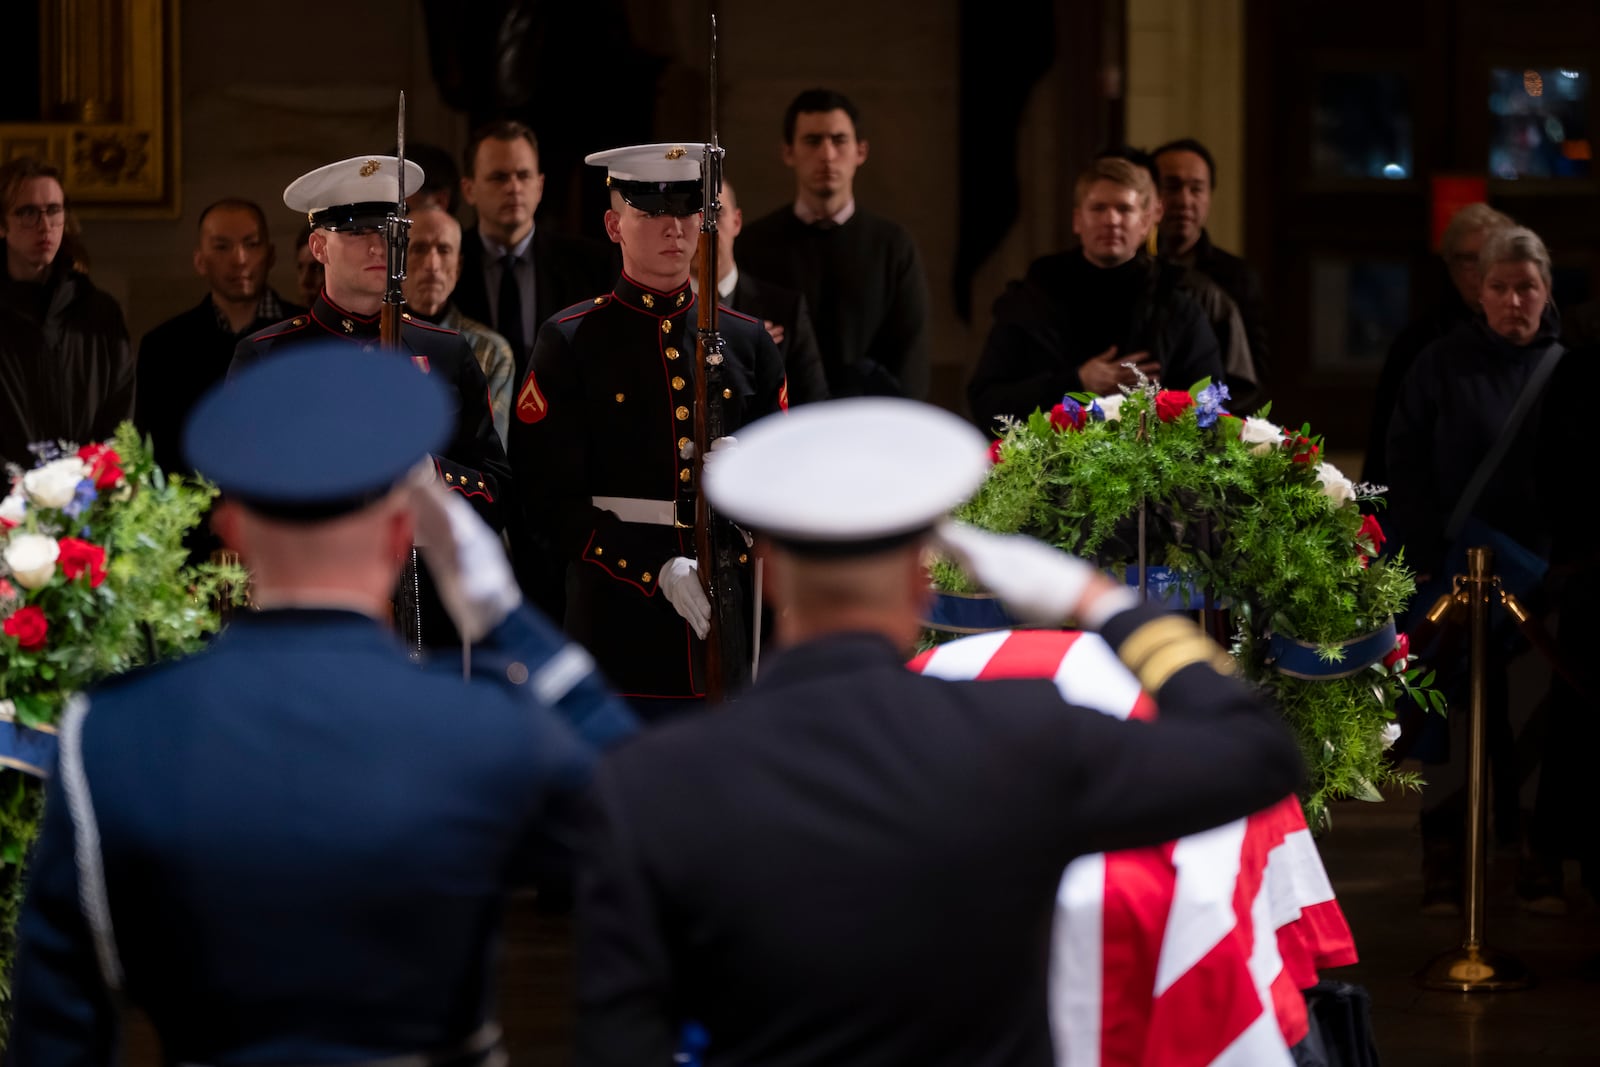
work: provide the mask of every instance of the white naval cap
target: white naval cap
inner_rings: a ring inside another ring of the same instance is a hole
[[[381,225],[384,218],[393,211],[399,197],[399,158],[386,156],[360,156],[321,166],[299,177],[284,189],[283,200],[292,211],[305,214],[313,226],[333,230]],[[421,189],[425,174],[421,167],[409,159],[405,164],[405,188],[408,195]]]
[[[700,143],[662,143],[617,148],[590,154],[585,157],[586,164],[606,167],[608,187],[616,189],[628,203],[651,214],[691,215],[701,211],[703,192],[701,165],[707,147]]]
[[[969,422],[931,405],[897,398],[853,398],[805,405],[787,413],[771,415],[737,432],[738,445],[706,466],[704,489],[714,507],[733,522],[770,536],[795,551],[817,555],[858,555],[895,546],[923,533],[972,495],[990,471],[988,441]]]

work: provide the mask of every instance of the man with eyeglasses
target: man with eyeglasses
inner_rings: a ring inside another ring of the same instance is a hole
[[[319,167],[295,180],[283,192],[286,206],[307,218],[313,229],[307,243],[314,258],[325,266],[324,286],[308,312],[257,332],[239,342],[229,372],[231,376],[250,364],[311,344],[336,339],[360,350],[380,348],[380,315],[388,280],[384,221],[396,204],[400,160],[392,156],[360,156]],[[444,383],[453,399],[454,429],[447,445],[432,457],[444,488],[462,494],[495,530],[504,527],[503,496],[510,492],[510,470],[490,413],[487,382],[468,343],[460,334],[403,313],[399,346],[420,371]],[[445,648],[456,641],[427,585],[423,585],[422,640],[430,647]],[[406,188],[421,188],[424,174],[414,162],[406,162]],[[307,391],[323,387],[315,380],[306,381]],[[360,395],[349,397],[352,406],[365,403]]]
[[[135,363],[121,309],[112,297],[95,287],[62,248],[69,215],[58,168],[34,157],[18,157],[0,167],[0,238],[4,241],[6,270],[0,278],[0,460],[31,466],[30,443],[59,440],[81,443],[108,438],[119,422],[132,417],[135,393]]]

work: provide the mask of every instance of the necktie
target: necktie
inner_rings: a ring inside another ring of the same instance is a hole
[[[515,267],[519,260],[515,255],[508,254],[500,258],[502,269],[499,291],[497,330],[507,341],[516,360],[520,362],[525,354],[526,342],[523,335],[523,318],[521,288],[516,275]]]

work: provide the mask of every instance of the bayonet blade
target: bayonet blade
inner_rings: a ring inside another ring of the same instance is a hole
[[[397,129],[397,153],[399,172],[397,211],[402,217],[405,213],[406,195],[405,137],[406,130],[405,109],[405,93],[402,89],[399,94]]]

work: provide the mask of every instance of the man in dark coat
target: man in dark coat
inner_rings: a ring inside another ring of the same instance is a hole
[[[62,247],[69,213],[57,168],[32,157],[17,157],[0,166],[0,239],[4,243],[5,271],[0,276],[0,330],[6,331],[0,347],[0,460],[31,467],[33,461],[27,446],[33,442],[63,440],[80,444],[109,437],[120,422],[133,416],[136,383],[135,363],[121,309],[113,298],[95,287]]]
[[[387,281],[383,218],[393,207],[398,191],[398,159],[388,156],[351,158],[310,171],[285,188],[284,200],[291,210],[308,215],[314,229],[307,244],[325,268],[324,288],[308,312],[256,332],[238,343],[230,374],[270,356],[336,338],[355,349],[374,350],[380,345],[380,314]],[[458,334],[404,314],[400,332],[401,349],[421,371],[444,383],[455,400],[454,430],[445,448],[433,458],[447,489],[463,494],[495,529],[504,527],[503,497],[511,492],[510,471],[490,413],[486,380],[468,343]],[[414,163],[408,163],[407,187],[419,185],[423,174]],[[352,404],[364,403],[359,395],[349,398]],[[307,381],[307,389],[321,388],[315,381]]]
[[[1173,389],[1186,389],[1201,379],[1224,380],[1218,343],[1200,307],[1182,288],[1183,267],[1150,258],[1142,249],[1154,219],[1154,184],[1146,168],[1116,157],[1097,160],[1076,182],[1074,224],[1083,246],[1033,261],[1024,280],[1010,283],[995,303],[993,324],[966,390],[972,416],[981,428],[990,429],[999,416],[1027,417],[1034,409],[1048,409],[1070,391],[1106,395],[1136,381],[1135,369]]]
[[[477,224],[463,235],[461,272],[453,300],[464,315],[485,324],[508,341],[514,357],[516,382],[526,375],[529,354],[541,324],[555,312],[607,289],[617,273],[614,261],[603,246],[583,238],[564,236],[534,222],[544,185],[535,133],[522,123],[502,119],[475,130],[466,147],[461,185],[465,200],[477,211]]]
[[[461,499],[414,469],[450,435],[453,398],[402,363],[342,346],[287,355],[249,369],[202,401],[189,424],[187,456],[225,492],[218,523],[252,567],[257,611],[239,616],[206,652],[126,676],[75,700],[66,712],[20,925],[9,1056],[27,1067],[112,1065],[124,1006],[137,1005],[154,1025],[168,1063],[433,1064],[475,1067],[504,1062],[493,1014],[501,912],[514,880],[570,865],[573,799],[599,750],[632,732],[630,715],[601,687],[589,657],[523,607],[497,539]],[[388,593],[415,526],[462,632],[481,641],[476,676],[463,680],[459,665],[415,666],[386,625]]]
[[[1157,172],[1164,212],[1159,227],[1162,254],[1210,279],[1232,300],[1242,320],[1255,383],[1263,390],[1270,376],[1265,300],[1259,275],[1245,260],[1215,245],[1206,228],[1216,184],[1216,163],[1210,151],[1199,140],[1184,138],[1159,146],[1150,155]],[[1230,339],[1218,336],[1225,352]]]
[[[815,327],[831,396],[890,395],[921,398],[927,395],[930,373],[928,288],[920,253],[909,232],[898,223],[860,207],[854,195],[853,176],[869,155],[858,107],[843,94],[824,88],[800,92],[786,110],[783,122],[783,162],[795,171],[796,199],[746,226],[739,249],[747,267],[759,278],[803,293]]]
[[[1160,704],[1159,721],[1133,724],[1063,702],[1052,680],[949,682],[905,670],[928,596],[923,557],[932,527],[981,482],[989,465],[984,437],[953,415],[906,401],[874,398],[817,405],[751,427],[706,476],[712,504],[759,535],[780,646],[750,690],[727,710],[648,733],[601,762],[580,882],[578,1063],[591,1067],[669,1062],[680,1033],[692,1021],[705,1030],[705,1065],[1053,1065],[1045,992],[1052,908],[1063,869],[1078,854],[1152,844],[1234,819],[1275,802],[1303,781],[1297,745],[1264,699],[1227,675],[1233,664],[1190,620],[1163,614],[1082,562],[1039,543],[946,524],[935,538],[1023,619],[1059,626],[1070,615],[1101,634]]]
[[[207,281],[209,291],[198,305],[154,327],[140,342],[138,360],[138,402],[134,418],[140,429],[151,438],[155,459],[165,471],[183,471],[180,446],[181,430],[189,412],[207,390],[226,375],[239,342],[248,335],[289,318],[305,315],[305,308],[285,302],[266,282],[276,256],[262,207],[251,201],[231,198],[213,203],[201,212],[193,260],[196,273]]]
[[[611,291],[554,315],[541,329],[529,370],[517,393],[509,439],[524,529],[513,534],[516,552],[548,548],[567,579],[566,630],[591,649],[607,678],[648,718],[669,714],[705,696],[704,640],[710,611],[698,575],[695,547],[695,364],[699,303],[688,282],[701,217],[700,146],[663,144],[622,148],[589,156],[589,163],[607,166],[613,207],[606,215],[606,227],[621,251],[624,270]],[[710,398],[722,409],[723,433],[787,406],[782,358],[760,322],[723,308],[719,324],[726,343],[722,396]]]

